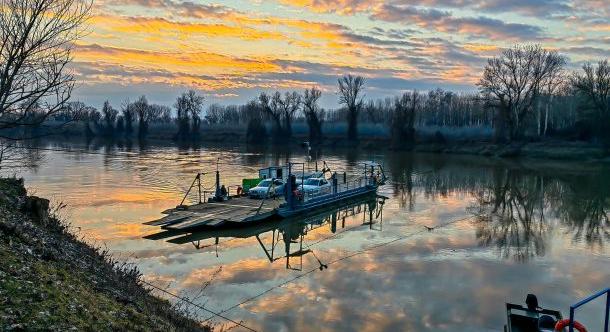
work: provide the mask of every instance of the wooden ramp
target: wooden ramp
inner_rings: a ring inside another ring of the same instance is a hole
[[[219,226],[228,223],[233,223],[237,224],[266,219],[271,217],[276,214],[276,210],[284,200],[280,198],[276,199],[258,200],[245,197],[233,197],[225,201],[219,202],[209,202],[188,206],[184,209],[171,209],[163,212],[168,215],[159,219],[147,222],[144,224],[154,226],[159,226],[166,230],[181,231],[185,231],[205,226]]]

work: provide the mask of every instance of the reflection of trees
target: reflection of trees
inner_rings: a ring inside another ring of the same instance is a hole
[[[477,238],[482,246],[496,245],[504,257],[512,257],[521,261],[536,256],[544,255],[548,231],[554,224],[547,221],[547,216],[557,218],[561,225],[569,227],[575,241],[584,241],[591,246],[602,246],[604,240],[610,239],[608,210],[610,206],[610,185],[608,177],[602,172],[579,176],[555,177],[542,175],[523,170],[497,168],[494,172],[492,184],[475,191],[476,205],[473,210],[477,218]]]
[[[395,153],[389,156],[387,160],[387,164],[390,176],[393,180],[391,184],[393,191],[393,196],[399,200],[399,206],[402,208],[407,207],[411,212],[413,209],[415,204],[414,179],[414,159],[412,154]]]
[[[480,244],[485,246],[496,245],[504,258],[513,257],[519,261],[525,261],[532,257],[544,255],[546,236],[549,227],[545,217],[545,202],[544,193],[548,183],[544,177],[537,175],[527,175],[525,172],[505,169],[496,169],[493,176],[493,185],[476,192],[475,197],[478,203],[475,210],[477,227],[476,235]]]
[[[27,142],[9,141],[0,139],[0,172],[3,172],[5,175],[13,173],[14,174],[19,171],[24,169],[28,169],[33,172],[36,172],[44,160],[44,154],[34,146],[27,145]]]
[[[563,224],[571,228],[574,240],[579,241],[583,240],[588,244],[592,246],[596,245],[601,246],[604,240],[610,239],[610,223],[608,210],[610,209],[610,178],[607,172],[600,172],[592,176],[572,176],[566,179],[549,195],[555,209],[557,215]]]

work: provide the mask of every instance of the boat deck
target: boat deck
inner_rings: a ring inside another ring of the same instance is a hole
[[[245,226],[257,222],[299,216],[303,217],[341,202],[377,192],[379,181],[385,181],[385,176],[379,165],[381,173],[373,174],[373,163],[365,164],[363,176],[351,177],[344,173],[340,182],[336,174],[329,180],[312,184],[306,184],[299,188],[296,184],[291,185],[293,189],[304,188],[298,195],[291,193],[284,198],[258,200],[242,196],[233,196],[226,200],[218,202],[213,201],[187,206],[182,205],[192,189],[199,186],[202,173],[198,173],[178,207],[164,211],[165,217],[144,223],[151,226],[158,226],[165,230],[164,234],[157,236],[163,236],[180,233],[188,233],[201,228],[224,226]],[[216,176],[216,188],[220,184],[218,170]],[[313,190],[305,188],[306,186],[317,186]],[[201,200],[201,191],[199,191],[199,200]]]
[[[284,200],[280,198],[276,199],[259,200],[251,199],[247,197],[239,196],[241,197],[233,197],[227,200],[219,202],[208,202],[192,205],[181,209],[177,208],[164,211],[165,217],[145,223],[146,225],[155,226],[159,226],[168,230],[180,230],[184,231],[205,226],[219,226],[223,224],[230,223],[240,224],[266,219],[275,215],[276,210]]]

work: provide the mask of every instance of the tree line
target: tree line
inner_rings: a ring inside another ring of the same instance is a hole
[[[316,144],[324,139],[323,123],[342,122],[346,124],[345,134],[349,142],[356,143],[360,137],[359,128],[364,124],[374,124],[386,128],[393,146],[400,148],[412,148],[417,140],[418,128],[489,128],[493,130],[493,140],[502,143],[516,142],[539,137],[555,137],[591,140],[610,146],[610,67],[606,59],[594,64],[587,63],[578,71],[566,70],[567,59],[555,51],[545,49],[537,45],[517,45],[488,60],[478,85],[478,92],[460,93],[438,89],[425,92],[413,90],[391,98],[365,100],[366,79],[360,76],[347,75],[337,80],[339,109],[325,110],[318,104],[323,92],[315,87],[300,92],[294,91],[268,93],[264,92],[246,104],[225,106],[212,103],[204,112],[204,97],[193,91],[186,92],[177,98],[173,108],[148,103],[144,96],[133,102],[125,102],[118,111],[106,102],[100,112],[81,103],[69,103],[66,112],[86,122],[88,135],[93,134],[92,125],[100,135],[132,135],[134,123],[138,124],[137,137],[145,139],[149,123],[175,124],[177,128],[174,137],[179,140],[199,139],[202,134],[201,126],[244,125],[248,141],[260,142],[268,139],[284,143],[293,137],[293,127],[296,122],[307,124],[309,140]],[[443,135],[437,133],[435,140],[444,141]]]
[[[556,51],[545,49],[538,45],[516,45],[489,59],[477,84],[478,92],[460,93],[438,89],[427,91],[406,91],[398,96],[377,100],[365,99],[366,79],[360,76],[346,75],[338,79],[336,91],[340,108],[326,111],[318,104],[323,92],[315,87],[302,91],[264,93],[242,105],[209,105],[204,112],[205,98],[194,91],[188,91],[179,96],[172,107],[150,103],[144,95],[134,101],[125,101],[117,108],[107,102],[98,110],[81,102],[70,102],[75,80],[68,68],[72,48],[85,31],[83,25],[89,14],[92,3],[88,0],[52,0],[42,1],[7,1],[0,14],[0,38],[3,42],[0,49],[0,137],[15,139],[33,138],[50,120],[62,123],[83,122],[86,136],[148,138],[152,127],[165,126],[176,140],[198,140],[203,134],[202,126],[242,124],[249,142],[268,139],[286,143],[294,134],[295,123],[304,123],[308,128],[309,141],[316,143],[325,139],[325,128],[345,126],[345,136],[350,143],[357,143],[365,126],[371,124],[388,132],[392,145],[398,148],[412,148],[422,133],[430,128],[437,128],[436,141],[444,142],[443,131],[459,128],[490,128],[495,141],[503,143],[517,142],[540,137],[556,137],[594,141],[610,147],[610,66],[607,59],[594,64],[586,63],[578,71],[567,70],[567,58]]]
[[[567,58],[556,51],[545,49],[538,45],[516,45],[489,59],[477,84],[478,92],[458,93],[437,89],[427,92],[407,91],[399,96],[376,100],[365,100],[366,78],[358,76],[347,75],[338,79],[336,91],[340,108],[326,111],[318,104],[323,91],[314,87],[303,92],[263,93],[246,104],[229,106],[210,105],[204,113],[204,97],[191,90],[182,94],[171,107],[149,103],[146,97],[124,102],[118,109],[106,101],[99,111],[80,102],[70,102],[75,82],[73,74],[67,67],[72,59],[71,50],[86,30],[85,26],[92,4],[90,0],[39,0],[4,1],[0,17],[0,100],[0,137],[16,140],[35,137],[38,129],[51,120],[67,123],[77,121],[85,124],[85,135],[90,136],[147,138],[153,125],[161,124],[170,127],[176,140],[191,140],[200,138],[202,125],[231,124],[244,125],[248,140],[259,141],[269,138],[276,141],[287,141],[293,135],[295,122],[307,123],[310,141],[319,142],[325,137],[324,123],[344,122],[346,138],[351,142],[358,142],[363,125],[372,124],[385,129],[396,147],[412,147],[425,128],[439,128],[437,140],[444,141],[443,130],[454,128],[491,128],[495,141],[508,143],[538,137],[555,137],[590,140],[610,146],[610,67],[607,59],[593,64],[585,63],[579,71],[567,70]]]

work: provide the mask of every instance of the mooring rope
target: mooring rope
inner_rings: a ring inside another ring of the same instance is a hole
[[[246,329],[255,332],[257,331],[247,326],[240,322],[238,322],[225,316],[221,313],[217,313],[189,300],[188,298],[185,298],[173,293],[154,285],[144,280],[139,280],[143,283],[157,290],[169,295],[177,298],[182,301],[186,303],[194,306],[209,313],[242,327]],[[207,319],[203,321],[207,321],[211,318],[207,318]]]
[[[398,237],[389,241],[384,242],[359,250],[338,258],[327,263],[326,266],[346,260],[353,257],[388,245],[426,232],[430,231],[426,226],[423,230]],[[219,314],[223,314],[260,297],[276,289],[284,286],[293,282],[320,269],[316,267],[279,284],[275,285],[268,289],[244,300],[219,312]],[[435,227],[432,229],[440,229],[465,220],[471,219],[473,216],[469,216],[453,220]],[[207,323],[213,316],[204,319]]]

